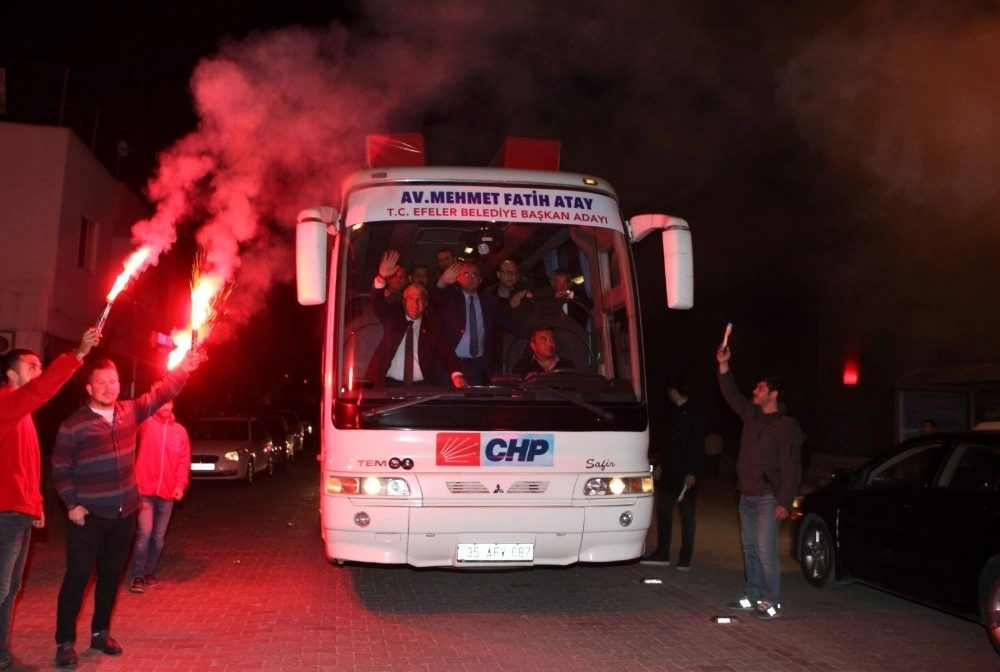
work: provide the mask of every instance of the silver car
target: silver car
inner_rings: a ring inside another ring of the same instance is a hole
[[[266,471],[269,475],[274,473],[276,452],[284,447],[276,447],[264,424],[256,416],[220,416],[198,420],[191,433],[191,475],[193,479],[242,480],[252,484],[256,475]]]

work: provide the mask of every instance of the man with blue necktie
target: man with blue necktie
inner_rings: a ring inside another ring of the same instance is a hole
[[[431,290],[431,300],[437,317],[442,325],[446,339],[454,348],[468,385],[487,385],[493,372],[493,353],[495,328],[499,326],[518,337],[526,339],[530,337],[530,332],[499,309],[496,296],[479,290],[482,280],[482,269],[478,259],[470,259],[452,265],[446,269]]]

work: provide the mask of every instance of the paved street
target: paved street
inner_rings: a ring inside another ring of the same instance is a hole
[[[311,454],[271,479],[263,478],[253,485],[197,482],[177,510],[158,575],[162,583],[140,596],[121,591],[111,633],[125,649],[117,659],[86,650],[92,597],[89,593],[78,627],[82,670],[164,672],[266,670],[408,671],[413,670],[695,670],[703,672],[849,671],[1000,670],[1000,658],[993,653],[982,627],[860,586],[809,587],[788,555],[783,555],[783,618],[766,623],[739,614],[739,622],[723,626],[710,621],[714,615],[732,615],[721,606],[741,594],[741,564],[733,499],[725,480],[710,482],[699,500],[699,532],[693,570],[686,573],[634,564],[509,571],[460,572],[387,567],[333,567],[325,561],[318,529],[317,465]],[[26,584],[16,615],[13,644],[18,670],[54,669],[54,610],[62,573],[65,514],[53,505],[49,528],[35,537]],[[643,577],[663,578],[661,585],[643,585]]]

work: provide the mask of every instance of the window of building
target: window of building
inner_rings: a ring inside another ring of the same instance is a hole
[[[78,251],[78,266],[90,272],[96,272],[97,242],[97,224],[92,220],[85,216],[81,216],[81,220]]]

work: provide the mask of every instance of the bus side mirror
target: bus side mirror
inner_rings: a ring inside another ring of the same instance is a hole
[[[663,214],[645,214],[633,216],[629,221],[633,242],[638,242],[655,229],[662,231],[663,258],[668,308],[675,309],[689,309],[693,307],[693,249],[690,228],[685,220]]]
[[[334,208],[326,206],[304,209],[298,214],[296,228],[296,265],[297,295],[299,303],[303,305],[316,305],[324,303],[326,299],[326,273],[328,229],[337,219],[338,213]]]

